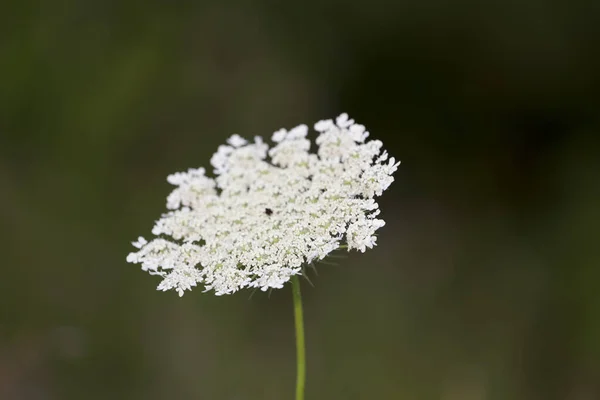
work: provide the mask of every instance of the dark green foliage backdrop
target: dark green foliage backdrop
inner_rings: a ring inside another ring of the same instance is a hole
[[[210,155],[231,134],[269,136],[274,130],[349,112],[403,162],[395,183],[381,201],[386,227],[382,228],[377,249],[320,266],[315,288],[304,287],[308,351],[307,399],[565,399],[582,400],[600,398],[600,149],[598,111],[600,88],[600,7],[593,1],[390,1],[376,0],[280,2],[259,1],[167,2],[68,0],[60,1],[13,1],[0,5],[0,213],[2,268],[0,283],[0,398],[8,400],[67,399],[287,399],[292,397],[294,380],[293,324],[290,287],[270,295],[242,293],[221,299],[197,290],[183,297],[154,290],[158,281],[124,261],[132,239],[148,234],[170,191],[165,175],[189,167],[208,166]]]

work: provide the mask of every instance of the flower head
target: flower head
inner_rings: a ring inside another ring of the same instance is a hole
[[[303,265],[323,258],[342,245],[363,252],[376,244],[375,231],[384,225],[384,221],[377,218],[379,211],[375,198],[390,186],[399,163],[382,150],[382,143],[377,140],[365,141],[370,133],[343,113],[335,120],[320,121],[315,124],[317,151],[311,154],[307,125],[300,125],[290,130],[280,129],[271,137],[275,145],[271,148],[258,136],[251,142],[235,134],[225,144],[221,145],[211,159],[216,178],[207,177],[203,168],[193,169],[171,175],[166,179],[176,187],[167,198],[167,208],[171,210],[156,221],[152,233],[158,237],[148,242],[142,237],[132,244],[139,250],[128,255],[127,261],[141,264],[143,270],[163,278],[158,290],[176,289],[180,295],[200,283],[217,295],[230,294],[242,288],[281,288],[293,275],[301,274]]]

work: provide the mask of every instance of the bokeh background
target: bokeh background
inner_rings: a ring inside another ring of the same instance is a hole
[[[296,375],[291,290],[220,297],[195,291],[180,299],[175,292],[156,292],[157,280],[124,261],[135,238],[149,234],[154,220],[164,211],[168,173],[208,165],[211,154],[232,132],[250,137],[348,112],[402,162],[394,184],[380,201],[385,221],[376,249],[320,266],[314,287],[304,284],[308,356],[307,399],[588,400],[600,398],[600,34],[600,3],[592,1],[350,0],[168,2],[71,0],[13,1],[0,5],[0,400],[141,399],[291,399]]]

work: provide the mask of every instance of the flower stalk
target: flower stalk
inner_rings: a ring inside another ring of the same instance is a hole
[[[296,337],[296,350],[297,366],[296,389],[295,400],[304,400],[304,396],[306,373],[305,342],[304,330],[303,313],[299,276],[295,275],[291,278],[292,284],[293,300]]]

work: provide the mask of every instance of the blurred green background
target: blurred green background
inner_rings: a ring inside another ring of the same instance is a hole
[[[208,165],[211,154],[232,132],[250,137],[348,112],[402,162],[394,184],[380,201],[386,223],[376,249],[320,266],[314,288],[304,285],[308,356],[307,399],[435,399],[446,400],[559,399],[590,400],[600,398],[600,38],[600,5],[592,1],[353,0],[144,2],[136,1],[10,1],[0,6],[0,268],[0,400],[84,399],[292,399],[295,376],[295,354],[290,290],[219,297],[196,290],[180,299],[175,292],[156,292],[157,280],[124,261],[134,239],[149,234],[154,220],[164,211],[168,173]]]

